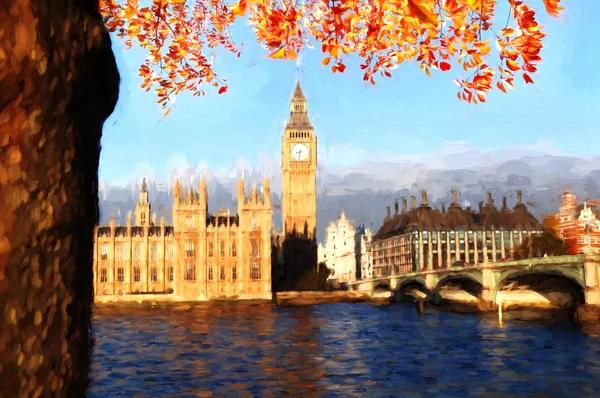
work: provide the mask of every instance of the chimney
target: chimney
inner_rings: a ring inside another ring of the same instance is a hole
[[[398,200],[395,200],[394,206],[395,212],[395,214],[398,214],[399,206]]]
[[[416,205],[416,198],[413,194],[413,196],[411,196],[411,210],[414,209],[415,209]]]
[[[479,201],[481,202],[478,202],[479,212],[482,212],[483,208],[483,201]]]
[[[426,190],[422,190],[421,194],[422,200],[422,201],[421,205],[426,206],[428,204],[427,199],[427,194]]]
[[[488,204],[492,205],[494,202],[493,200],[491,191],[488,191],[487,194],[487,204]]]
[[[518,191],[516,192],[517,196],[517,202],[518,204],[522,203],[522,191]]]
[[[455,204],[456,204],[458,199],[457,192],[456,190],[452,190],[452,203]]]
[[[402,211],[403,213],[406,212],[407,208],[407,203],[406,199],[403,198],[402,201]]]
[[[471,211],[471,206],[469,205],[466,206],[466,211],[470,213]]]
[[[507,197],[505,196],[503,196],[502,205],[502,209],[507,209]]]
[[[446,208],[444,204],[443,203],[441,207],[442,213],[445,213],[446,212]]]
[[[390,206],[386,206],[387,212],[387,218],[390,218],[391,209]]]

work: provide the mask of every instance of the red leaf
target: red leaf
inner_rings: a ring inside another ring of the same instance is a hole
[[[523,79],[524,79],[526,83],[530,84],[534,84],[534,83],[533,79],[528,75],[529,74],[523,73]]]
[[[218,93],[219,95],[225,93],[227,91],[228,87],[229,86],[221,86],[219,90],[218,89]]]
[[[445,72],[451,69],[451,65],[447,62],[441,62],[440,65],[440,69]]]

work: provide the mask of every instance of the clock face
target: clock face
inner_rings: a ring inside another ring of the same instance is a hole
[[[299,144],[294,144],[291,149],[291,156],[293,160],[298,161],[303,161],[308,159],[309,153],[309,149],[307,145],[306,144],[298,143]]]

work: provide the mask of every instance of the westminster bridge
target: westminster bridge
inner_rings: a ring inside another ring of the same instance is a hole
[[[392,267],[387,268],[388,275],[369,279],[358,280],[348,285],[349,289],[357,291],[368,292],[373,296],[376,291],[387,290],[396,295],[403,294],[409,289],[422,291],[422,297],[434,298],[446,286],[456,283],[460,283],[476,287],[478,299],[494,307],[497,302],[498,291],[517,278],[527,276],[542,279],[549,276],[565,279],[575,285],[582,294],[585,304],[594,305],[600,305],[600,284],[599,277],[600,255],[582,255],[552,256],[541,258],[483,263],[475,265],[466,265],[404,273],[394,273]]]

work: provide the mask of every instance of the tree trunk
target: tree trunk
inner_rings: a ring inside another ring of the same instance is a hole
[[[102,125],[114,108],[118,94],[119,77],[109,38],[97,9],[97,0],[4,0],[0,6],[0,177],[0,397],[43,396],[83,396],[87,384],[91,343],[89,323],[92,299],[92,265],[93,231],[98,218],[97,175]]]

